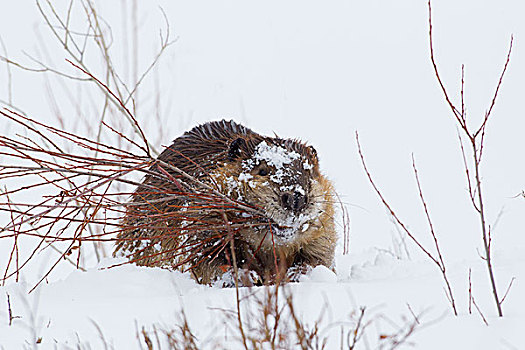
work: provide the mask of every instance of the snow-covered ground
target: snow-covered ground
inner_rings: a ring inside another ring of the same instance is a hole
[[[263,134],[302,138],[317,148],[323,172],[334,181],[350,215],[350,254],[343,256],[338,246],[336,274],[319,267],[299,283],[288,285],[280,295],[293,295],[295,310],[310,327],[319,319],[322,336],[329,337],[328,349],[341,347],[341,326],[351,327],[361,307],[366,307],[366,319],[371,322],[357,348],[386,346],[388,335],[419,318],[414,332],[400,348],[435,349],[525,349],[522,331],[525,320],[525,198],[518,196],[525,188],[524,138],[525,122],[525,60],[522,39],[525,35],[524,5],[517,0],[495,2],[440,0],[433,3],[434,47],[442,76],[454,100],[458,101],[462,62],[465,66],[466,105],[473,126],[479,123],[488,107],[506,57],[511,34],[515,35],[511,61],[488,127],[482,167],[487,220],[492,227],[492,246],[497,285],[502,296],[512,278],[516,278],[503,304],[504,318],[497,317],[484,262],[480,258],[482,246],[478,219],[469,201],[455,122],[434,77],[428,50],[428,11],[426,1],[268,1],[258,4],[240,1],[156,1],[138,3],[135,19],[132,2],[95,1],[100,15],[112,26],[112,56],[125,81],[133,81],[136,70],[146,69],[158,48],[160,30],[165,30],[162,7],[176,41],[162,56],[158,66],[145,81],[137,101],[137,115],[150,139],[164,145],[197,123],[224,118],[236,120]],[[105,270],[115,260],[86,261],[87,272],[72,271],[66,261],[33,293],[27,294],[55,255],[44,251],[22,275],[20,283],[9,280],[0,290],[0,349],[39,348],[138,348],[141,328],[176,328],[183,309],[190,327],[203,346],[241,347],[232,319],[226,316],[236,309],[235,289],[220,289],[194,284],[188,276],[175,272],[127,265]],[[102,107],[93,86],[68,81],[62,86],[49,74],[26,71],[0,64],[0,102],[12,104],[34,118],[70,130],[96,129]],[[75,70],[63,60],[67,57],[46,26],[34,2],[8,2],[0,10],[0,54],[33,67],[39,67],[24,55],[24,51],[70,73]],[[422,185],[446,263],[460,316],[454,316],[447,300],[440,271],[408,240],[406,254],[394,225],[367,180],[356,147],[354,132],[359,132],[361,144],[374,179],[401,218],[427,247],[432,247],[412,170],[411,153],[416,159]],[[257,300],[263,298],[266,288],[240,289],[241,296],[255,294],[241,302],[246,322],[255,322]],[[0,239],[0,272],[4,268],[13,240]],[[472,292],[488,326],[473,305],[469,315],[469,269],[472,269]],[[6,120],[0,120],[2,134],[13,135],[18,129]],[[103,63],[87,56],[96,74],[103,74]],[[69,2],[57,1],[57,10],[66,14]],[[0,228],[9,222],[9,217],[1,213]],[[61,106],[58,114],[52,94]],[[9,309],[16,318],[9,322]],[[135,35],[132,23],[139,23]],[[83,22],[74,27],[81,32]]]
[[[318,320],[321,336],[329,339],[327,349],[338,348],[341,341],[341,326],[345,326],[345,335],[355,324],[360,306],[365,308],[366,322],[371,322],[357,348],[389,348],[388,339],[381,341],[379,336],[396,334],[412,324],[415,314],[419,321],[414,332],[400,348],[435,349],[519,349],[523,346],[522,333],[524,310],[522,296],[525,291],[521,281],[525,276],[525,259],[516,257],[495,270],[500,279],[516,278],[512,293],[504,303],[505,317],[497,319],[488,290],[484,266],[478,261],[460,261],[450,265],[450,277],[455,289],[455,295],[460,311],[459,316],[454,317],[445,297],[440,277],[433,266],[423,261],[405,261],[394,259],[389,255],[372,249],[364,253],[341,258],[338,266],[343,271],[351,265],[350,275],[336,274],[320,266],[298,283],[289,285],[281,291],[282,295],[292,295],[296,311],[310,328]],[[235,289],[220,289],[195,284],[187,275],[160,269],[126,265],[118,268],[106,270],[94,268],[86,272],[73,272],[63,280],[50,283],[28,295],[28,285],[22,283],[9,285],[1,290],[9,293],[13,316],[22,316],[9,327],[7,312],[2,312],[2,346],[7,349],[32,348],[39,337],[42,341],[38,348],[88,348],[97,349],[107,345],[119,349],[139,348],[139,339],[142,327],[150,331],[153,325],[159,329],[174,329],[181,324],[183,310],[192,331],[204,348],[242,348],[235,320],[226,316],[235,310]],[[259,302],[265,298],[265,286],[251,289],[241,288],[241,297],[250,295],[242,304],[246,330],[257,327],[257,318],[261,315]],[[473,313],[468,315],[468,282],[464,272],[465,266],[473,266],[472,278],[475,283],[474,297],[482,309],[489,325],[485,325],[473,305]]]

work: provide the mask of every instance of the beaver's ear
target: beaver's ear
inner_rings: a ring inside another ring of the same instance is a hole
[[[228,155],[229,160],[232,161],[239,157],[241,155],[243,147],[244,148],[246,148],[246,140],[242,138],[238,138],[234,140],[229,144]]]

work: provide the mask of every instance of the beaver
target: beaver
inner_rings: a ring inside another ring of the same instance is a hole
[[[126,256],[131,261],[140,265],[168,267],[172,269],[189,270],[196,281],[205,284],[231,285],[235,266],[245,274],[235,277],[243,285],[275,282],[280,275],[294,281],[310,268],[319,265],[332,267],[337,236],[334,221],[334,190],[330,181],[320,172],[317,153],[313,147],[294,139],[263,136],[236,122],[221,120],[199,125],[177,138],[157,158],[127,204],[118,237],[114,255]]]

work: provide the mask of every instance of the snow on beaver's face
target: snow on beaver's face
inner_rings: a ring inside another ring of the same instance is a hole
[[[256,226],[253,235],[253,240],[260,241],[265,236],[265,241],[270,241],[273,235],[277,244],[286,244],[305,235],[314,227],[319,226],[318,219],[323,212],[330,195],[330,189],[323,185],[323,179],[318,170],[318,160],[314,149],[297,141],[268,138],[255,146],[250,152],[250,157],[243,156],[229,172],[225,172],[223,167],[220,172],[223,191],[227,195],[255,206],[262,210],[265,214],[265,218],[258,221],[263,225]]]

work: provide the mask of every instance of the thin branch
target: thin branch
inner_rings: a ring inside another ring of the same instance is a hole
[[[468,306],[469,314],[473,313],[472,312],[472,290],[471,273],[471,268],[469,268],[468,278],[469,288],[468,290],[469,294],[469,299]]]
[[[418,317],[416,316],[411,307],[409,303],[406,304],[409,310],[417,324],[420,324]]]
[[[432,25],[431,16],[431,4],[430,0],[428,2],[428,6],[429,28],[430,56],[432,64],[435,74],[444,96],[456,119],[462,128],[466,129],[467,127],[464,121],[463,116],[459,113],[457,109],[451,101],[444,85],[438,71],[438,67],[436,63],[434,58],[433,37]]]
[[[418,174],[417,168],[415,162],[414,156],[412,154],[412,163],[420,199],[425,212],[431,235],[433,239],[437,254],[438,254],[439,262],[438,266],[440,267],[444,280],[448,290],[448,294],[447,294],[455,315],[457,316],[457,311],[455,301],[450,283],[446,274],[446,268],[439,245],[437,238],[430,216],[425,199],[424,198]]]
[[[509,64],[512,51],[513,43],[513,35],[511,35],[511,37],[509,47],[507,54],[505,63],[497,84],[491,103],[489,108],[485,115],[484,119],[481,125],[478,129],[474,134],[474,138],[475,137],[484,129],[489,118],[491,114],[493,108],[496,102],[500,87],[503,81],[503,79],[507,70],[508,64]]]
[[[11,326],[14,319],[19,319],[22,317],[20,316],[14,316],[12,312],[11,304],[10,300],[10,296],[6,291],[7,301],[8,310],[9,322],[9,326]]]
[[[369,171],[366,165],[359,140],[359,136],[356,131],[356,140],[362,165],[370,183],[380,198],[384,206],[386,207],[390,214],[404,231],[411,239],[428,257],[432,261],[437,265],[441,272],[448,290],[447,296],[451,304],[454,313],[457,317],[457,311],[453,295],[451,286],[447,277],[446,270],[433,227],[420,186],[417,170],[414,162],[413,165],[416,179],[420,195],[430,228],[431,235],[433,236],[436,249],[438,254],[438,258],[434,257],[407,228],[402,222],[385,199],[373,180]]]
[[[490,326],[489,325],[485,317],[475,301],[474,297],[472,297],[472,302],[482,319],[486,326]]]
[[[517,278],[513,277],[510,282],[500,302],[500,304],[504,304],[502,303],[504,302],[506,298],[508,293],[509,293],[514,281],[515,281],[515,279]]]
[[[473,206],[479,216],[482,237],[485,254],[484,259],[486,263],[491,285],[493,295],[496,305],[498,314],[501,318],[503,314],[501,307],[501,302],[498,296],[497,288],[494,274],[492,266],[491,251],[491,235],[490,228],[486,223],[480,171],[480,167],[484,146],[486,126],[496,101],[505,74],[509,63],[512,50],[513,40],[512,35],[505,63],[489,108],[485,115],[481,124],[475,132],[469,129],[466,122],[464,99],[464,66],[462,66],[461,81],[461,115],[450,99],[438,71],[437,65],[434,56],[433,41],[432,14],[431,1],[429,0],[428,5],[429,40],[430,50],[430,57],[434,70],[435,76],[443,92],[446,102],[452,110],[454,117],[463,131],[469,142],[471,147],[472,164],[469,168],[461,138],[460,136],[460,144],[469,190],[469,195]],[[469,169],[473,170],[472,177],[469,172]]]
[[[404,223],[400,221],[400,220],[396,214],[385,199],[373,180],[370,173],[367,168],[363,154],[361,149],[361,145],[360,145],[358,132],[356,132],[356,140],[358,148],[358,152],[360,156],[362,165],[364,169],[369,181],[377,194],[380,198],[383,204],[387,209],[392,217],[393,217],[403,230],[422,251],[435,263],[439,266],[439,261],[435,259],[429,251],[424,247],[421,244],[412,234],[407,228]]]
[[[147,155],[147,156],[151,158],[151,154],[149,144],[141,127],[136,119],[133,115],[125,105],[123,101],[117,97],[109,87],[103,83],[94,76],[89,72],[69,60],[65,60],[70,64],[92,78],[95,81],[103,87],[117,102],[126,113],[127,115],[133,123],[140,134],[144,143],[144,147],[140,147]]]

